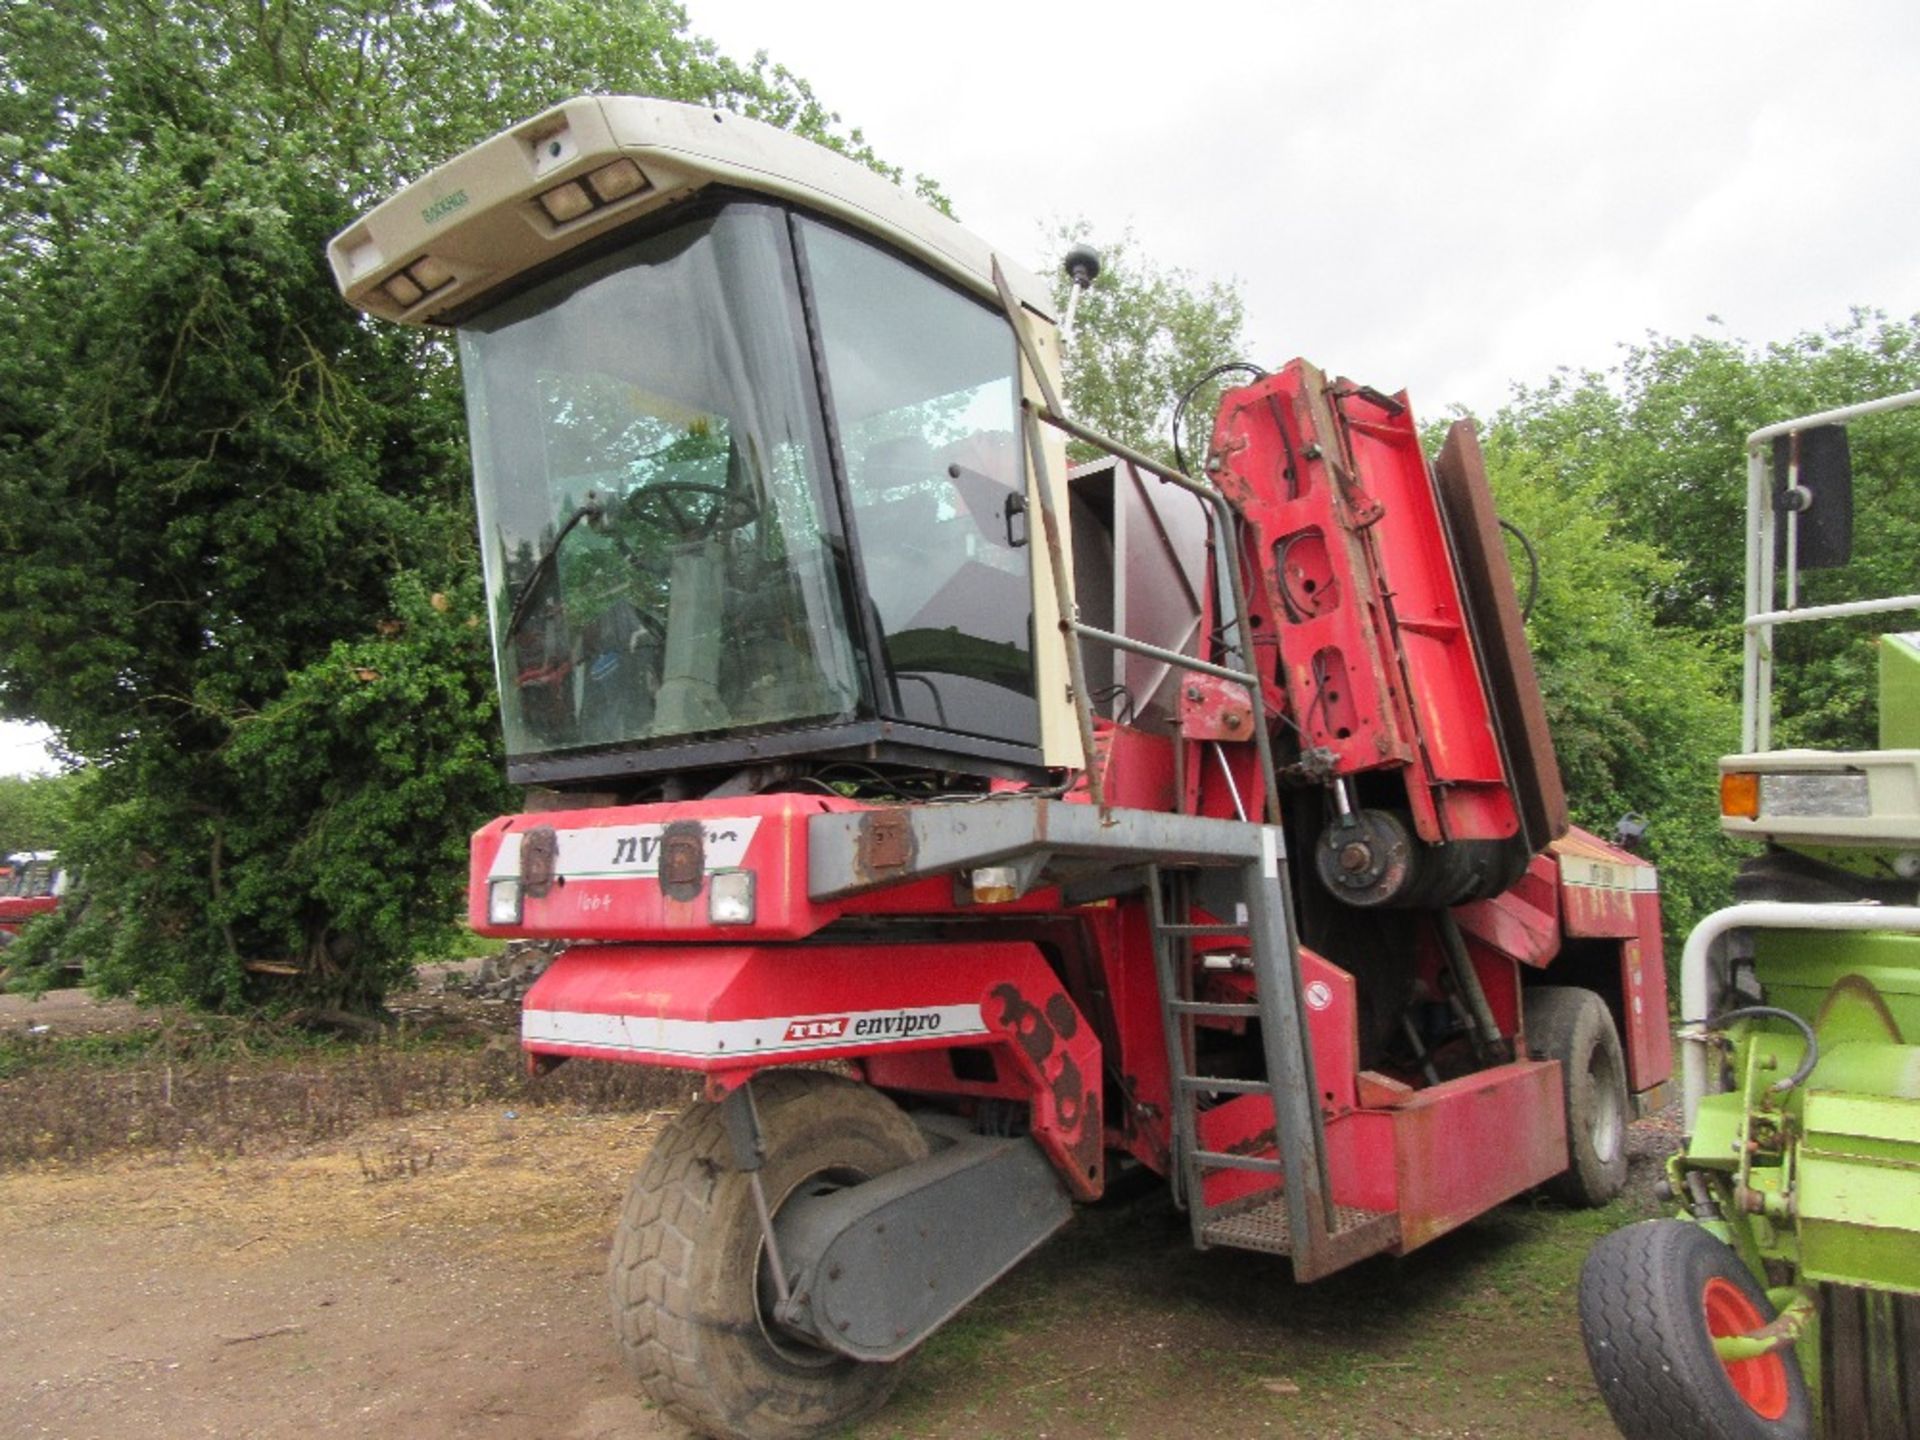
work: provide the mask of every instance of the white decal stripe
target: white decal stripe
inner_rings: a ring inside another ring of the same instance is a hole
[[[1638,892],[1657,892],[1659,888],[1657,870],[1647,866],[1625,866],[1599,862],[1578,862],[1587,867],[1585,873],[1578,873],[1563,862],[1562,869],[1562,883],[1577,888]]]
[[[522,1012],[523,1041],[693,1058],[721,1058],[796,1053],[941,1038],[976,1036],[989,1033],[978,1004],[717,1021],[701,1021],[644,1016],[529,1009]],[[837,1033],[788,1038],[796,1025],[827,1029],[838,1021],[845,1024]]]

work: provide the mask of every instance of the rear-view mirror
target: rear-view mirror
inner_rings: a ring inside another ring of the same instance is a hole
[[[1774,438],[1773,477],[1775,508],[1783,516],[1797,516],[1796,560],[1799,570],[1834,568],[1847,563],[1851,554],[1852,516],[1851,465],[1847,431],[1843,425],[1828,425]],[[1780,526],[1782,554],[1786,527]]]

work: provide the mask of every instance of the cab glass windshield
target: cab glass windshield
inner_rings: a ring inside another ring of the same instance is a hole
[[[509,754],[539,754],[850,716],[862,692],[845,612],[844,547],[836,545],[828,467],[784,214],[768,206],[736,205],[627,246],[527,292],[461,329],[461,350],[473,441],[481,535]]]
[[[921,750],[1037,744],[1024,468],[1016,440],[1016,349],[1002,315],[869,241],[766,204],[742,200],[709,209],[537,284],[460,329],[489,605],[509,756],[520,762],[867,721],[873,732],[822,745],[913,744]],[[598,763],[567,761],[566,775],[593,774]],[[741,745],[741,762],[765,751],[759,741]],[[724,746],[701,763],[727,763]]]

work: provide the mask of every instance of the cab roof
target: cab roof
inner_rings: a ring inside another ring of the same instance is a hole
[[[583,96],[565,102],[462,153],[377,206],[330,241],[328,256],[346,300],[374,316],[410,324],[439,324],[528,270],[716,184],[794,202],[839,220],[895,248],[988,300],[995,300],[992,247],[943,213],[844,156],[768,124],[731,112],[659,99]],[[1001,257],[1001,269],[1020,303],[1051,321],[1055,310],[1047,287],[1031,273]]]

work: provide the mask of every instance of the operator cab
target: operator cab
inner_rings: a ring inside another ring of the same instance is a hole
[[[1036,648],[1036,577],[1027,524],[1032,477],[1021,437],[1022,361],[980,254],[965,254],[957,227],[858,167],[755,122],[663,102],[582,99],[483,146],[411,187],[333,243],[346,292],[374,314],[453,326],[466,386],[488,607],[512,780],[566,786],[806,757],[894,761],[960,773],[1032,776],[1072,760],[1067,726],[1047,723],[1042,674],[1060,662]]]
[[[66,874],[58,865],[56,853],[51,851],[18,852],[7,856],[4,865],[0,867],[0,899],[32,900],[58,898],[64,894],[66,887]]]

